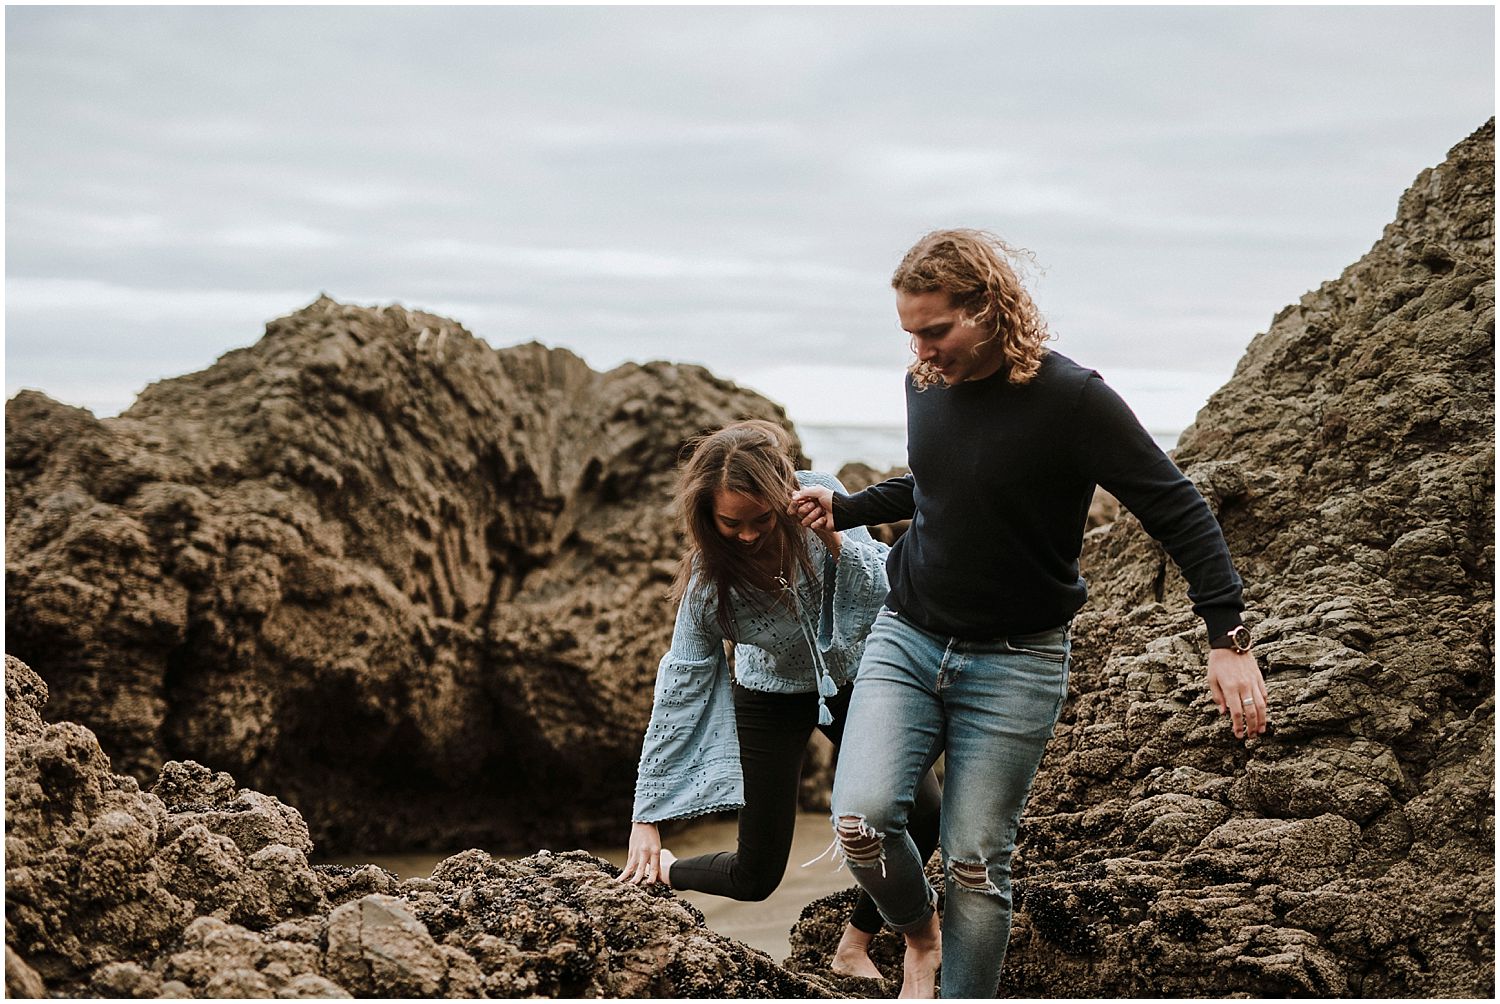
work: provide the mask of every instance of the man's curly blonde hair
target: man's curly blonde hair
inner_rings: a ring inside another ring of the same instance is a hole
[[[907,252],[890,280],[895,290],[909,295],[944,290],[964,316],[965,323],[988,327],[992,334],[980,345],[999,338],[1007,380],[1018,385],[1029,382],[1036,374],[1045,353],[1044,342],[1051,338],[1043,318],[1021,283],[1012,262],[1022,257],[1035,261],[1029,252],[1011,247],[992,233],[965,228],[929,232]],[[918,391],[944,382],[931,364],[916,358],[907,368]]]

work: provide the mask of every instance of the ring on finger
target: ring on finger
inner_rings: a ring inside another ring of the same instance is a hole
[[[1255,699],[1251,697],[1242,698],[1241,704],[1247,706],[1255,704]]]

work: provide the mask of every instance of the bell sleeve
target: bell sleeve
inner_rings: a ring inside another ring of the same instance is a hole
[[[744,798],[730,674],[722,637],[712,625],[712,614],[696,599],[707,593],[694,578],[680,604],[671,648],[659,663],[652,708],[639,762],[632,820],[638,822],[657,822],[743,807]]]

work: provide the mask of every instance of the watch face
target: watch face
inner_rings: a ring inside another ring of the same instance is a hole
[[[1243,653],[1249,650],[1252,642],[1250,633],[1245,626],[1240,625],[1229,632],[1229,638],[1235,651]]]

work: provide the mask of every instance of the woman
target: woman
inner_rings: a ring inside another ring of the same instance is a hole
[[[674,498],[688,544],[672,591],[679,605],[671,648],[659,665],[653,709],[640,761],[625,881],[654,882],[745,900],[762,900],[778,887],[790,853],[803,754],[815,725],[837,746],[865,639],[889,588],[883,566],[888,550],[865,531],[806,531],[789,512],[791,492],[808,485],[840,489],[836,478],[794,469],[789,434],[770,422],[746,420],[700,439],[679,476]],[[738,849],[680,860],[661,846],[657,822],[739,808]],[[882,920],[872,900],[862,892],[832,961],[837,974],[880,978],[867,949]],[[919,787],[909,829],[920,849],[929,856],[937,844],[940,789],[930,772]],[[725,641],[735,646],[733,680],[725,653]]]

